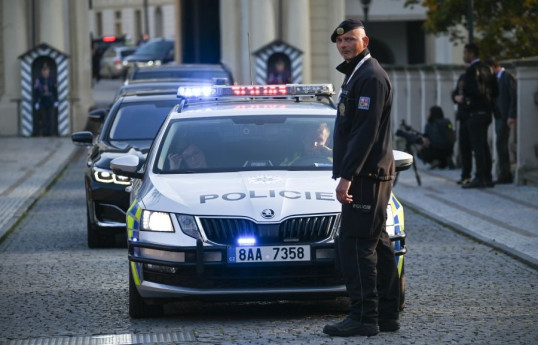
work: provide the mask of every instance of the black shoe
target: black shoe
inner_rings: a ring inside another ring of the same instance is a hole
[[[385,320],[380,319],[378,325],[379,323],[379,330],[382,332],[394,332],[400,329],[400,327],[399,320],[395,320],[391,319]]]
[[[486,183],[481,180],[474,179],[469,183],[465,185],[462,185],[462,188],[466,189],[475,188],[483,188],[487,187]]]
[[[348,317],[342,321],[334,324],[330,324],[326,325],[323,329],[323,333],[327,334],[331,336],[339,336],[344,337],[357,335],[366,336],[371,336],[375,335],[379,333],[379,327],[374,323],[364,323],[354,320]]]
[[[462,178],[461,180],[457,181],[457,184],[461,185],[465,185],[470,183],[471,181],[472,183],[472,179],[470,178]]]

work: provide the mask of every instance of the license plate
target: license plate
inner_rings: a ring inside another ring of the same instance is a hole
[[[228,263],[247,263],[270,262],[285,262],[310,261],[310,246],[255,246],[251,247],[228,247]]]

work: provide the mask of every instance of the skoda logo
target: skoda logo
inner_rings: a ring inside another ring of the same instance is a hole
[[[275,212],[271,209],[265,209],[261,212],[261,216],[266,219],[270,219],[274,217],[275,216]]]

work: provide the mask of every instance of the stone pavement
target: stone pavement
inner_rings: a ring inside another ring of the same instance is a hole
[[[419,187],[412,169],[400,173],[396,184],[393,190],[396,196],[405,207],[411,208],[457,231],[467,235],[519,259],[534,267],[538,267],[538,186],[497,185],[493,188],[477,189],[462,189],[456,182],[460,177],[460,170],[430,170],[417,159],[418,173],[423,184]],[[412,243],[413,229],[406,229],[408,236],[408,242]]]
[[[459,178],[459,170],[429,170],[418,161],[419,172],[423,186],[417,186],[413,170],[401,172],[394,190],[395,195],[404,205],[432,218],[458,231],[505,252],[533,266],[538,268],[538,187],[530,186],[498,185],[493,188],[464,190],[455,183]],[[8,233],[31,206],[46,190],[67,164],[78,148],[71,143],[70,138],[49,137],[45,138],[0,137],[0,237],[0,242],[4,240]],[[100,106],[108,104],[120,82],[104,80],[99,83],[94,95],[96,105]],[[413,229],[407,228],[408,240],[412,244]]]

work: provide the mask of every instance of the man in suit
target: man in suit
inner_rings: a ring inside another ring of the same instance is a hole
[[[473,43],[469,43],[464,46],[463,58],[465,63],[469,64],[464,77],[463,90],[463,94],[455,96],[456,102],[465,104],[469,111],[469,117],[467,125],[469,133],[470,141],[475,160],[476,170],[474,179],[470,183],[461,186],[466,189],[490,187],[494,186],[491,173],[492,163],[491,154],[487,140],[487,133],[489,125],[491,122],[493,106],[498,95],[498,86],[494,76],[490,67],[480,60],[479,55],[479,49],[477,45]]]
[[[509,140],[510,128],[515,124],[517,111],[516,107],[517,103],[516,99],[517,97],[516,81],[514,77],[501,66],[495,59],[492,58],[485,61],[493,70],[497,78],[499,90],[499,95],[496,102],[498,114],[495,120],[496,142],[496,146],[498,158],[498,177],[494,184],[508,184],[513,182],[510,164],[509,153]]]

